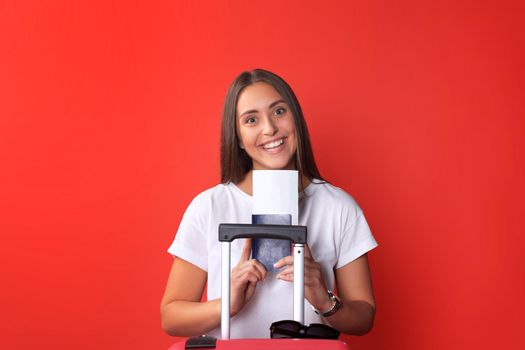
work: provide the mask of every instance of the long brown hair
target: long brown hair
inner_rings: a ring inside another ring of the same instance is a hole
[[[238,98],[244,88],[258,82],[265,82],[274,88],[288,105],[293,116],[297,146],[295,157],[295,163],[296,169],[310,180],[315,179],[323,180],[316,165],[305,120],[299,103],[291,88],[282,78],[271,72],[261,69],[242,72],[232,83],[226,95],[223,111],[221,133],[221,182],[225,184],[230,182],[237,183],[244,179],[246,173],[252,169],[252,158],[240,147],[236,130],[236,122],[237,114],[236,110]]]

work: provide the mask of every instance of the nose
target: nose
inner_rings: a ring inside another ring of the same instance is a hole
[[[275,135],[278,130],[277,126],[276,126],[275,122],[270,116],[266,116],[264,119],[263,126],[263,134],[266,135],[272,136]]]

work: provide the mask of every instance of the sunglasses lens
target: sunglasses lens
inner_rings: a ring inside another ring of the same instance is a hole
[[[333,328],[329,326],[322,324],[311,324],[306,330],[306,335],[310,337],[313,337],[327,339],[338,339],[340,332]]]
[[[288,320],[273,322],[270,328],[270,335],[272,339],[281,338],[308,338],[331,339],[338,339],[340,332],[333,328],[327,325],[315,323],[305,327],[296,321]]]
[[[300,332],[301,326],[300,322],[289,320],[285,320],[272,323],[270,328],[271,334],[271,338],[283,338],[298,337]]]
[[[291,338],[291,336],[279,333],[271,332],[271,338],[273,339],[290,338]]]
[[[285,321],[281,321],[273,323],[271,327],[276,329],[288,331],[293,332],[297,332],[301,329],[301,325],[300,323],[296,321],[287,320]]]

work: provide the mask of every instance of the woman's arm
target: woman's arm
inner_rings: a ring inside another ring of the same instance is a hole
[[[202,296],[207,279],[207,273],[196,266],[180,258],[175,258],[167,283],[166,290],[161,302],[161,320],[163,329],[169,334],[175,336],[192,336],[204,334],[220,325],[221,311],[220,299],[201,302]],[[254,295],[257,283],[265,278],[267,273],[263,265],[254,259],[250,259],[251,247],[251,240],[246,240],[239,262],[233,269],[231,275],[231,294],[230,315],[234,316],[249,302]]]
[[[372,289],[368,264],[367,255],[365,254],[357,259],[335,271],[336,286],[338,295],[342,303],[342,307],[334,314],[325,318],[331,325],[343,333],[358,335],[366,334],[372,329],[375,313],[375,302]],[[322,274],[320,264],[313,259],[307,246],[305,250],[305,297],[313,307],[323,312],[329,310],[334,303],[328,297],[326,286]],[[293,282],[293,256],[289,256],[282,259],[276,264],[276,268],[288,266],[279,273],[278,278],[289,282]]]
[[[175,336],[191,336],[203,334],[217,327],[220,323],[220,300],[201,302],[202,295],[207,281],[207,273],[196,266],[182,259],[175,257],[169,276],[165,292],[160,305],[162,328],[169,334]]]
[[[334,314],[326,318],[331,325],[344,333],[356,335],[363,335],[369,332],[373,326],[375,314],[375,302],[372,288],[367,255],[365,254],[345,266],[335,270],[336,283],[338,295],[342,303],[342,307]]]

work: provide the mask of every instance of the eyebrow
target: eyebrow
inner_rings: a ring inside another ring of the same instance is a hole
[[[274,107],[276,105],[280,103],[286,103],[282,98],[271,103],[269,106],[270,109]],[[250,110],[245,111],[239,115],[239,117],[244,116],[242,115],[253,113],[257,113],[258,111],[254,109]]]

